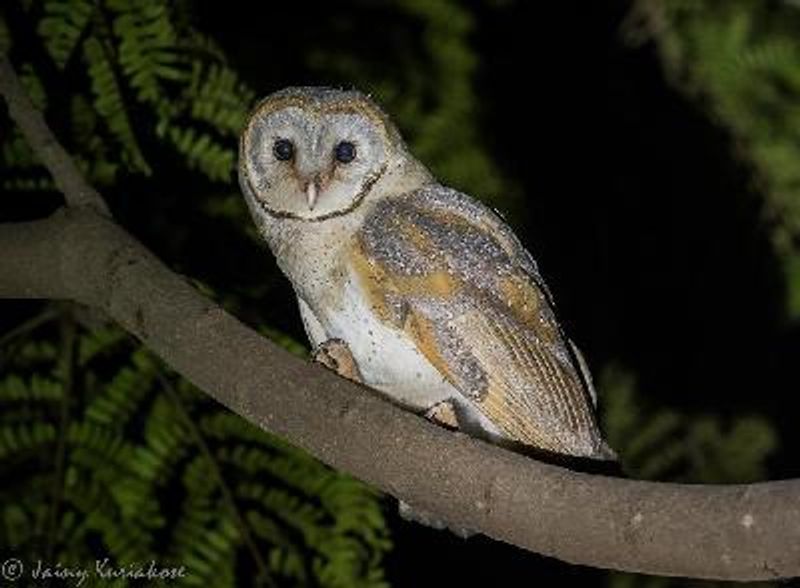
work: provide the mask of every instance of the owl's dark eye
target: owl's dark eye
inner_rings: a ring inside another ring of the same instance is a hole
[[[338,162],[346,164],[351,162],[355,159],[357,154],[355,145],[353,143],[346,141],[342,141],[336,145],[334,152],[335,158]]]
[[[291,141],[287,139],[277,139],[273,145],[273,153],[276,159],[282,161],[287,161],[292,159],[294,154],[294,147]]]

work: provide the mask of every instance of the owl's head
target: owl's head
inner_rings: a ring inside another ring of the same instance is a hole
[[[250,116],[240,142],[240,183],[251,205],[274,217],[322,220],[353,210],[366,198],[376,183],[397,160],[407,157],[405,148],[396,129],[381,110],[367,97],[357,92],[307,87],[286,89],[271,95],[261,102]]]

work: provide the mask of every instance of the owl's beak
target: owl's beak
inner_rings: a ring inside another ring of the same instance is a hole
[[[318,190],[316,182],[313,181],[308,183],[306,190],[307,200],[309,210],[313,210],[317,200],[318,194]]]
[[[307,183],[306,190],[307,202],[309,210],[313,210],[317,201],[319,191],[318,180],[315,179]]]

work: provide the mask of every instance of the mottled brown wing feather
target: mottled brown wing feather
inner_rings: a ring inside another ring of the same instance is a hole
[[[585,456],[599,456],[603,454],[603,443],[581,380],[568,359],[557,357],[552,345],[538,341],[528,328],[493,312],[482,309],[459,317],[454,323],[464,345],[487,372],[487,388],[485,397],[477,403],[478,408],[510,438],[520,442],[553,452]]]
[[[408,333],[425,357],[510,440],[554,452],[573,455],[605,458],[611,455],[601,437],[584,380],[554,316],[550,300],[534,262],[508,228],[494,213],[463,195],[436,185],[421,191],[379,203],[368,216],[353,249],[353,258],[376,311]]]

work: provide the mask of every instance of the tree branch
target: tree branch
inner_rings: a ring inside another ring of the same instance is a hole
[[[57,140],[47,125],[42,114],[34,108],[19,79],[6,56],[0,53],[0,93],[5,97],[11,116],[18,124],[30,146],[51,173],[58,189],[62,192],[68,204],[75,207],[90,207],[102,215],[111,216],[106,203],[97,191],[86,182],[73,161]]]
[[[290,355],[236,320],[193,289],[116,224],[92,209],[71,176],[75,170],[62,161],[68,157],[60,148],[43,158],[65,192],[68,203],[84,204],[40,221],[0,226],[0,297],[70,299],[104,311],[193,383],[245,419],[300,446],[327,463],[460,527],[480,531],[491,537],[572,563],[653,574],[736,580],[763,580],[800,575],[800,481],[782,481],[747,485],[713,486],[654,483],[587,475],[548,465],[436,426],[375,396],[367,389]],[[28,114],[24,105],[11,112],[24,128]],[[32,144],[35,149],[52,149],[46,142]],[[8,93],[8,71],[0,91]]]

